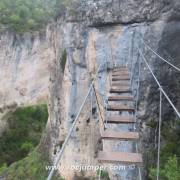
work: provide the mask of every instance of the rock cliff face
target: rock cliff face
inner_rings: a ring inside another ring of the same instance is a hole
[[[6,120],[2,119],[4,114],[18,106],[28,105],[32,104],[43,103],[47,102],[49,93],[48,89],[50,76],[50,72],[52,68],[52,62],[55,58],[55,54],[54,50],[53,41],[54,41],[52,32],[47,27],[47,32],[43,32],[32,35],[27,33],[22,36],[14,34],[10,32],[3,32],[0,36],[0,88],[0,125],[1,123],[0,131],[2,131],[6,125]]]
[[[172,1],[166,0],[155,1],[151,0],[137,0],[126,1],[112,0],[107,1],[105,0],[98,0],[96,1],[92,0],[85,3],[87,8],[84,11],[87,17],[88,21],[91,25],[98,25],[102,26],[104,24],[113,24],[117,23],[128,24],[138,23],[145,22],[151,22],[157,20],[164,13],[169,11],[173,6],[173,5]]]
[[[179,31],[179,6],[177,1],[167,1],[163,0],[157,2],[148,0],[146,1],[118,1],[114,0],[110,1],[89,1],[80,2],[81,3],[74,15],[70,15],[66,17],[67,21],[60,21],[59,27],[61,34],[61,49],[66,49],[67,53],[67,61],[64,76],[61,72],[59,57],[55,63],[56,67],[53,76],[54,81],[51,86],[50,115],[47,127],[47,136],[44,144],[49,147],[50,156],[53,161],[66,137],[69,130],[88,89],[91,79],[95,73],[99,64],[107,62],[110,68],[115,64],[119,65],[132,63],[130,62],[139,58],[135,44],[139,45],[143,49],[141,41],[138,35],[140,32],[147,43],[154,49],[163,55],[164,41],[166,41],[166,50],[171,46],[167,44],[171,41],[174,43],[174,50],[168,52],[178,63],[178,39],[173,38]],[[88,102],[80,117],[74,132],[64,152],[61,164],[66,167],[71,164],[98,164],[96,160],[97,150],[101,148],[101,143],[99,140],[98,125],[96,121],[98,115],[94,114],[93,119],[90,114],[91,110],[91,106]],[[145,148],[150,137],[150,131],[146,125],[153,117],[156,118],[155,108],[149,109],[148,106],[156,106],[156,98],[150,96],[152,93],[157,95],[158,91],[150,74],[143,63],[141,82],[139,114],[139,127],[141,131],[142,139],[140,147],[141,152]],[[150,64],[157,74],[159,75],[156,70],[161,63],[156,59],[154,55],[145,48],[144,53]],[[75,177],[77,172],[70,171],[66,170],[60,171],[62,176],[68,179]],[[104,92],[104,81],[105,75],[102,73],[98,82],[99,91]],[[129,57],[129,48],[133,48]],[[128,172],[125,176],[121,177],[126,179],[128,176]],[[93,175],[92,171],[90,174],[85,174],[85,176]],[[170,69],[163,63],[164,68]],[[171,24],[176,24],[173,28]],[[176,87],[177,83],[173,83]]]
[[[11,104],[15,104],[20,105],[33,103],[37,101],[46,100],[47,98],[48,83],[50,75],[50,68],[51,62],[54,57],[54,53],[53,48],[49,42],[48,38],[46,33],[35,35],[26,34],[23,36],[14,35],[8,32],[1,34],[0,41],[1,44],[0,49],[0,63],[1,71],[0,69],[1,82],[0,80],[1,88],[0,93],[1,97],[0,101],[0,105],[3,109],[4,106],[10,106]]]
[[[180,5],[178,0],[158,0],[160,1],[146,0],[90,0],[86,1],[81,1],[76,11],[67,13],[65,18],[60,19],[54,24],[48,27],[46,35],[33,37],[25,36],[23,40],[8,34],[1,35],[1,57],[0,61],[1,65],[1,85],[5,86],[0,92],[3,98],[0,102],[3,106],[15,103],[20,104],[33,103],[42,99],[47,96],[50,72],[49,118],[45,134],[40,145],[49,153],[50,158],[53,162],[63,143],[87,92],[92,78],[96,72],[99,65],[107,62],[109,67],[115,65],[129,65],[139,57],[137,51],[136,44],[142,48],[148,61],[161,80],[166,76],[164,72],[169,72],[169,77],[175,77],[176,73],[171,72],[168,67],[157,60],[154,55],[144,48],[138,35],[140,32],[145,40],[151,47],[162,55],[167,57],[167,53],[175,60],[167,59],[178,65],[179,49],[178,41],[180,24]],[[85,164],[98,165],[96,158],[98,149],[102,149],[102,144],[100,140],[98,118],[94,99],[89,98],[87,103],[80,117],[76,127],[66,147],[60,165],[64,167],[63,171],[60,171],[61,175],[67,179],[72,179],[78,176],[93,176],[95,172],[83,172],[79,173],[68,169],[68,165]],[[139,120],[139,128],[141,131],[142,139],[139,149],[143,152],[150,138],[150,130],[146,127],[147,122],[156,117],[155,113],[157,96],[154,98],[150,95],[159,93],[157,88],[153,82],[152,77],[148,72],[147,68],[143,63],[142,70],[140,93]],[[105,92],[105,73],[104,68],[99,76],[96,86],[101,93]],[[66,65],[63,74],[61,62],[64,49],[67,53]],[[171,95],[177,90],[176,86],[179,80],[173,82],[169,79],[174,88],[170,93]],[[121,176],[121,173],[117,173],[119,178],[128,179],[129,171]],[[110,173],[111,179],[115,178],[115,174]],[[168,89],[169,84],[164,82]],[[174,99],[177,106],[179,102]],[[134,79],[138,75],[135,72]],[[136,72],[136,65],[133,70]],[[159,70],[161,64],[163,68]],[[167,71],[162,71],[164,67]]]

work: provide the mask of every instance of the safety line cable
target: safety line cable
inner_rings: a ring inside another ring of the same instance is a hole
[[[84,100],[75,119],[71,127],[71,129],[70,129],[66,138],[58,155],[57,154],[57,158],[55,160],[54,167],[56,167],[58,164],[63,154],[65,147],[68,142],[71,135],[76,124],[82,110],[91,91],[93,86],[93,83],[92,83]],[[47,180],[51,180],[52,177],[54,173],[55,169],[55,168],[52,168],[47,179]]]
[[[96,100],[98,109],[99,110],[100,118],[102,122],[102,123],[105,131],[106,128],[104,124],[103,116],[101,111],[100,106],[98,99],[98,98],[95,87],[94,88],[94,84],[93,83],[93,88]]]
[[[135,123],[137,123],[137,113],[138,109],[139,93],[140,84],[141,70],[141,59],[139,59],[139,56],[135,63],[136,64],[138,61],[138,82],[136,91],[135,110],[135,116],[134,120],[135,118]],[[142,175],[140,166],[139,168],[138,166],[139,180],[142,180]],[[136,151],[137,154],[139,152],[138,149],[137,141],[135,145]],[[133,125],[134,131],[136,130],[136,126],[135,124]],[[133,66],[132,65],[131,71],[133,71],[134,67],[135,69],[135,64],[133,68]],[[131,81],[131,86],[132,86],[132,82],[133,78]],[[133,90],[133,87],[131,87],[132,88]],[[133,72],[132,73],[133,75]]]
[[[180,68],[179,68],[171,63],[161,56],[156,52],[146,43],[145,42],[143,38],[142,38],[140,34],[140,38],[145,46],[147,46],[149,50],[150,50],[163,61],[165,62],[175,69],[180,72]]]
[[[95,76],[93,80],[87,93],[86,97],[85,97],[83,102],[75,119],[71,127],[65,140],[59,153],[56,157],[54,164],[54,167],[56,167],[58,164],[63,154],[65,148],[68,142],[70,137],[77,122],[79,118],[81,112],[84,107],[85,104],[93,88],[93,86],[97,77],[98,74],[101,66],[103,64],[100,64]],[[47,180],[51,180],[53,176],[55,169],[55,168],[52,168],[47,178]]]
[[[166,93],[163,89],[161,85],[153,72],[145,57],[142,52],[139,48],[137,45],[137,47],[139,52],[141,56],[148,68],[156,82],[163,94],[166,98],[176,113],[179,118],[180,118],[180,114],[176,107],[175,106],[170,99]]]
[[[157,164],[157,180],[159,180],[159,176],[160,166],[160,154],[161,140],[161,131],[162,117],[162,92],[160,88],[160,97],[159,112],[159,124],[158,139],[158,149]]]

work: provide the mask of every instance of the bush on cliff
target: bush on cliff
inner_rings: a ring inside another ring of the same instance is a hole
[[[47,121],[48,115],[47,106],[45,105],[37,105],[39,106],[35,106],[23,107],[19,108],[14,112],[9,114],[8,117],[8,124],[9,128],[5,131],[0,139],[0,166],[4,167],[6,163],[7,167],[8,166],[14,162],[19,160],[27,156],[28,153],[34,149],[39,143],[42,133],[43,130]]]
[[[69,0],[1,0],[0,3],[0,28],[4,27],[9,28],[14,31],[18,33],[37,31],[44,27],[48,22],[57,17],[64,8],[69,4]]]

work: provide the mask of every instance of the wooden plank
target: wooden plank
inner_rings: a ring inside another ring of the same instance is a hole
[[[131,93],[132,92],[130,88],[126,87],[122,88],[124,87],[119,87],[121,88],[112,88],[110,89],[110,93]]]
[[[129,77],[129,74],[128,73],[124,73],[120,72],[122,73],[116,73],[114,74],[113,72],[112,77]]]
[[[115,88],[120,89],[120,88],[124,89],[131,88],[131,86],[129,85],[124,85],[118,84],[120,85],[111,85],[111,88]]]
[[[128,81],[122,80],[124,81],[113,81],[111,84],[111,86],[131,86],[129,79]]]
[[[121,78],[129,80],[131,78],[127,75],[120,75],[118,76],[112,76],[112,80],[113,78],[116,79],[123,79]]]
[[[108,101],[120,101],[124,100],[129,101],[133,101],[134,97],[133,99],[133,96],[129,95],[124,96],[126,95],[117,95],[115,96],[110,96],[108,97]]]
[[[114,140],[133,140],[131,141],[135,140],[138,140],[139,138],[139,134],[136,132],[119,132],[107,130],[106,130],[102,132],[101,133],[101,138],[105,139]]]
[[[126,80],[130,81],[130,78],[129,77],[125,77],[121,76],[123,77],[112,77],[112,81],[119,81]]]
[[[129,73],[127,72],[115,72],[117,73],[112,73],[113,78],[114,77],[121,76],[128,76],[129,78]]]
[[[122,67],[115,68],[111,71],[115,72],[124,71],[128,71],[129,73],[129,69],[125,66],[120,66]]]
[[[128,67],[125,65],[121,65],[123,66],[114,67],[113,71],[115,68],[115,70],[118,69],[123,69]]]
[[[141,164],[143,162],[142,157],[143,156],[139,153],[134,153],[118,152],[111,152],[99,151],[98,156],[98,160],[99,162],[110,163],[117,163],[134,164]]]
[[[121,124],[125,123],[123,124],[135,123],[134,118],[135,117],[129,116],[123,116],[117,115],[115,116],[116,115],[107,117],[106,122],[109,123],[120,124],[123,123]]]
[[[134,107],[132,107],[124,105],[108,105],[107,110],[110,111],[134,111],[135,110]]]
[[[116,70],[114,71],[113,69],[112,74],[116,74],[120,73],[121,74],[125,73],[130,74],[130,71],[127,69],[118,69],[120,70]]]

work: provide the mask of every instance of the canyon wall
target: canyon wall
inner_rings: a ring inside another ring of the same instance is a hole
[[[109,88],[105,86],[106,73],[105,68],[106,62],[111,69],[114,65],[127,65],[129,66],[139,58],[136,45],[142,49],[149,63],[164,85],[178,107],[180,102],[176,98],[179,92],[177,89],[178,79],[171,81],[171,78],[176,77],[177,73],[170,70],[168,66],[161,62],[151,53],[142,44],[139,34],[141,34],[145,41],[155,50],[175,64],[179,65],[179,53],[178,49],[179,45],[180,13],[180,3],[176,0],[161,0],[157,2],[150,0],[133,0],[129,1],[111,0],[107,1],[103,0],[90,0],[86,1],[81,1],[77,8],[73,13],[67,12],[65,18],[59,18],[55,23],[48,26],[46,32],[35,35],[26,34],[23,36],[18,36],[8,32],[1,34],[0,59],[0,74],[1,78],[0,83],[1,87],[0,92],[1,96],[0,101],[0,106],[2,110],[10,107],[37,103],[46,101],[49,93],[48,104],[49,102],[49,118],[46,129],[41,142],[41,148],[48,153],[50,158],[53,163],[63,143],[83,101],[93,78],[100,64],[104,65],[97,79],[96,88],[103,94]],[[59,172],[65,179],[71,179],[81,176],[94,176],[96,172],[83,172],[69,171],[68,166],[72,164],[85,164],[98,165],[97,159],[97,153],[102,147],[99,131],[99,123],[94,96],[90,96],[81,114],[76,127],[66,147],[60,165],[66,168]],[[140,152],[145,152],[153,141],[154,135],[147,126],[147,122],[157,118],[157,110],[158,90],[146,66],[142,63],[138,127],[141,133],[141,142],[139,145]],[[109,172],[112,179],[117,175],[132,179],[133,174],[129,172],[113,174]],[[61,62],[64,50],[67,53],[66,64],[64,72]],[[137,75],[136,66],[134,66],[134,80]],[[166,108],[168,112],[173,112],[168,105]],[[168,73],[168,81],[165,80]],[[146,161],[146,155],[144,155],[144,161]],[[172,89],[169,88],[169,82],[171,85]],[[165,53],[164,49],[168,49]],[[143,171],[144,175],[147,173]]]
[[[17,107],[30,105],[42,103],[47,103],[49,94],[50,74],[53,67],[51,63],[55,60],[54,41],[52,31],[47,26],[47,30],[42,32],[38,32],[33,34],[27,33],[23,35],[18,35],[11,32],[10,31],[2,32],[0,36],[0,88],[0,135],[5,127],[7,127],[7,120],[4,116],[8,111],[13,110]]]
[[[1,78],[0,83],[2,87],[0,93],[1,95],[0,104],[2,108],[5,106],[10,106],[11,104],[15,104],[19,105],[35,103],[35,102],[47,99],[47,93],[49,82],[51,63],[54,57],[54,53],[53,48],[49,42],[44,31],[42,34],[34,35],[26,34],[23,36],[14,35],[8,32],[1,34],[0,64],[1,68],[0,72]]]
[[[67,53],[67,61],[64,76],[61,72],[59,59],[57,59],[57,65],[55,69],[53,77],[54,81],[51,85],[50,116],[47,126],[47,136],[44,141],[44,146],[48,146],[52,162],[60,150],[60,149],[77,114],[81,104],[88,90],[92,78],[96,72],[100,64],[106,65],[106,61],[110,69],[114,65],[130,65],[133,60],[134,63],[139,56],[137,52],[137,45],[141,48],[145,55],[149,63],[157,75],[157,70],[162,64],[142,43],[139,34],[141,34],[145,41],[155,50],[162,54],[162,41],[173,41],[177,46],[174,50],[176,55],[172,57],[178,64],[178,40],[173,38],[174,35],[168,34],[171,32],[170,27],[173,28],[173,32],[179,32],[179,21],[177,17],[179,17],[179,5],[178,1],[139,1],[84,1],[79,4],[77,11],[72,15],[67,13],[66,21],[60,26],[62,39],[62,49],[66,49]],[[97,165],[97,151],[102,148],[102,143],[99,139],[99,130],[98,118],[96,112],[92,117],[90,112],[95,109],[95,104],[90,104],[91,98],[89,98],[87,104],[82,112],[75,129],[64,151],[62,159],[59,165],[66,167],[71,164],[88,164]],[[138,147],[142,153],[148,149],[149,142],[153,142],[154,135],[146,124],[153,119],[157,119],[157,102],[158,88],[144,63],[142,63],[142,71],[140,91],[140,97],[138,127],[141,133],[141,142]],[[106,73],[104,68],[98,76],[97,87],[102,94],[106,91],[105,83]],[[71,179],[83,175],[75,171],[70,171],[66,169],[59,171],[64,178]],[[134,79],[137,75],[136,70],[137,66],[134,66]],[[91,172],[82,176],[91,176],[95,174]],[[131,175],[132,180],[132,173],[125,173],[126,178]],[[110,174],[111,178],[115,178],[116,174]],[[169,69],[163,62],[163,67]],[[122,173],[117,173],[120,179]],[[146,161],[146,154],[143,159]],[[171,27],[171,23],[176,26]],[[173,82],[175,87],[177,82]],[[168,52],[171,56],[172,52]],[[143,171],[144,175],[147,173]],[[160,68],[161,74],[163,73]]]

